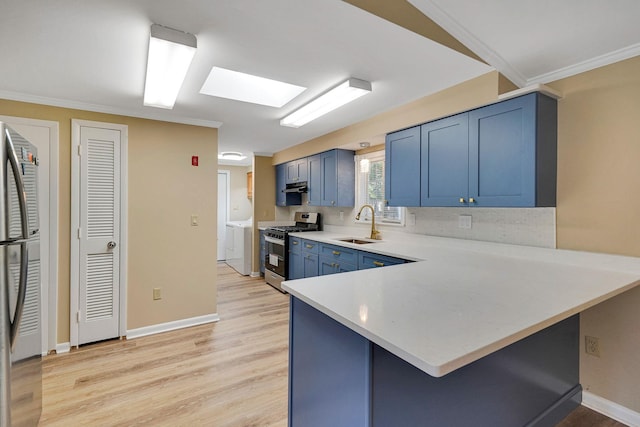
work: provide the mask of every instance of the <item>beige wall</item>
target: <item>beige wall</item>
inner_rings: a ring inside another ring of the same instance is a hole
[[[220,165],[219,170],[226,170],[230,172],[229,216],[229,221],[239,221],[246,220],[253,215],[253,207],[252,200],[247,197],[247,172],[253,171],[251,166],[236,166]]]
[[[557,240],[560,248],[640,256],[640,199],[637,194],[640,184],[640,56],[625,61],[555,82],[549,85],[563,92],[564,96],[559,103]],[[581,317],[581,334],[600,337],[601,358],[581,354],[581,381],[585,389],[640,413],[640,370],[637,369],[640,351],[640,290],[635,289],[584,312]]]
[[[3,100],[0,100],[0,114],[59,122],[59,169],[60,173],[59,202],[58,330],[57,343],[69,342],[70,198],[71,118],[128,125],[129,130],[128,201],[129,239],[128,256],[128,329],[212,313],[216,311],[216,265],[215,261],[217,170],[217,130],[127,117]],[[159,286],[163,288],[163,299],[153,302],[151,288]],[[199,214],[200,227],[189,227],[190,214]],[[191,155],[200,155],[200,166],[196,168],[191,166]]]
[[[275,169],[272,164],[272,158],[265,156],[254,156],[253,163],[253,187],[254,191],[253,202],[253,234],[252,257],[252,272],[259,272],[259,239],[258,222],[263,221],[273,221],[275,218]]]

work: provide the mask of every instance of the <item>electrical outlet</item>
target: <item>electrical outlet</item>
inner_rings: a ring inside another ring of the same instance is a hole
[[[344,213],[345,212],[341,211],[339,213],[339,220],[342,221],[344,220]]]
[[[598,357],[600,357],[600,353],[599,340],[597,337],[585,336],[585,350],[586,354],[589,354]]]
[[[458,216],[458,228],[463,229],[471,229],[472,227],[472,216],[470,215],[465,215],[463,214]]]
[[[156,300],[160,300],[161,298],[161,288],[153,288],[153,299]]]

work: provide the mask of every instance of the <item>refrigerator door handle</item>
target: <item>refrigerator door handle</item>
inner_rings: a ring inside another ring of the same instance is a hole
[[[10,335],[10,346],[13,350],[18,334],[26,297],[27,280],[28,268],[28,252],[26,240],[29,238],[29,226],[27,206],[26,193],[23,178],[22,180],[21,170],[13,142],[8,129],[5,129],[7,145],[7,156],[13,172],[16,184],[20,209],[22,238],[26,241],[20,244],[21,248],[21,260],[19,284],[16,306],[14,317],[11,322]]]

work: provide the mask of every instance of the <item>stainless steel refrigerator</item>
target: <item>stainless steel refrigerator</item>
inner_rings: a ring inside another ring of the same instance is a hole
[[[37,172],[38,160],[36,147],[4,123],[0,122],[0,181],[0,302],[0,427],[36,426],[40,417],[42,404],[42,371],[41,366],[42,346],[40,256],[37,187]]]

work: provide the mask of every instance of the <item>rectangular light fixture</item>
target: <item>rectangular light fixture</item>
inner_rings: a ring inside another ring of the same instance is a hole
[[[280,125],[297,128],[368,93],[371,91],[371,83],[360,79],[350,78],[319,97],[310,102],[287,116],[280,121]]]
[[[279,108],[283,106],[306,89],[300,86],[218,67],[213,67],[210,73],[202,87],[199,93],[224,98]]]
[[[197,46],[197,41],[194,35],[159,25],[153,24],[151,28],[144,97],[144,105],[168,109],[172,109],[187,72],[195,54]]]

